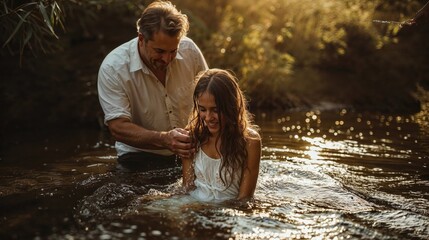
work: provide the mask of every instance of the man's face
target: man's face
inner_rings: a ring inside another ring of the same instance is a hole
[[[146,65],[152,70],[158,71],[162,70],[162,71],[166,70],[168,65],[176,56],[178,49],[180,38],[176,37],[172,37],[160,31],[161,32],[154,33],[153,39],[144,39],[143,35],[139,33],[139,45],[140,55]]]

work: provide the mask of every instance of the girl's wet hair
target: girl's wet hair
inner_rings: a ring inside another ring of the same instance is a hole
[[[246,142],[249,137],[249,130],[256,127],[251,122],[252,118],[247,109],[247,101],[239,86],[236,76],[230,71],[219,69],[211,69],[203,71],[197,76],[196,81],[197,81],[193,96],[194,103],[193,112],[190,123],[191,136],[197,144],[196,148],[198,148],[208,140],[210,134],[202,119],[200,119],[198,111],[198,99],[205,91],[214,97],[218,113],[219,123],[221,129],[216,142],[221,141],[220,150],[219,154],[222,158],[220,172],[221,179],[226,186],[230,186],[236,176],[237,170],[241,170],[247,158]],[[226,182],[227,176],[231,176],[231,181]]]

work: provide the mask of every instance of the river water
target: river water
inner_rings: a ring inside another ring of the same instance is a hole
[[[9,135],[3,140],[0,164],[0,239],[7,239],[429,239],[429,120],[427,114],[405,115],[391,115],[359,113],[344,109],[336,110],[256,113],[256,123],[260,126],[263,139],[263,157],[254,201],[244,205],[230,203],[226,204],[200,203],[180,193],[180,167],[140,172],[128,172],[117,168],[113,141],[106,131],[82,129],[39,131]]]

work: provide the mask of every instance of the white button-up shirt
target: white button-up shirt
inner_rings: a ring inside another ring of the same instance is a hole
[[[192,95],[195,84],[195,76],[201,71],[209,68],[200,50],[191,39],[184,37],[180,41],[176,57],[167,67],[165,86],[161,83],[143,62],[140,57],[138,50],[138,37],[118,47],[108,54],[101,65],[98,76],[98,91],[100,103],[105,115],[104,119],[105,125],[110,120],[118,118],[127,118],[132,122],[149,130],[162,131],[167,131],[177,127],[185,128],[193,105]],[[166,150],[139,149],[117,141],[115,146],[119,156],[128,152],[146,151],[163,155],[172,155],[172,151]]]

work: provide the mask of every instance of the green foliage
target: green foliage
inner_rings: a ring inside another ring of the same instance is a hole
[[[299,98],[303,102],[320,101],[326,99],[347,104],[358,103],[364,107],[366,101],[369,107],[379,102],[380,107],[395,108],[394,101],[383,102],[384,96],[403,96],[408,99],[416,85],[417,80],[404,84],[408,72],[380,71],[380,62],[387,68],[397,66],[391,57],[397,53],[383,50],[398,43],[397,34],[400,28],[399,24],[380,24],[374,22],[385,9],[395,9],[395,14],[382,20],[402,22],[410,18],[422,5],[421,1],[409,0],[406,5],[398,1],[324,0],[275,0],[255,1],[250,5],[245,0],[233,0],[223,7],[223,11],[212,11],[213,16],[205,10],[200,19],[219,19],[219,23],[210,30],[210,37],[203,40],[195,39],[202,47],[210,66],[233,69],[241,80],[240,84],[250,97],[255,105],[261,107],[291,108]],[[310,77],[303,72],[311,72],[324,77]],[[387,79],[392,80],[388,88],[385,87]],[[409,58],[403,58],[400,62],[413,61]],[[335,90],[337,86],[343,86],[342,91]],[[369,93],[362,99],[363,92]]]
[[[428,49],[426,28],[408,39],[397,35],[402,29],[399,23],[407,21],[422,7],[426,0],[263,0],[250,2],[246,0],[215,0],[211,1],[171,0],[183,13],[187,14],[191,24],[189,36],[200,46],[210,66],[234,70],[240,80],[240,85],[251,100],[252,105],[261,108],[278,108],[287,109],[327,101],[338,102],[364,108],[405,109],[416,104],[412,94],[417,84],[429,86],[426,68],[428,56],[423,54]],[[136,35],[135,22],[144,7],[152,0],[93,0],[87,1],[65,0],[44,0],[22,1],[3,0],[0,5],[1,36],[2,46],[2,70],[6,69],[6,78],[17,80],[2,83],[3,101],[8,107],[7,115],[17,118],[30,110],[36,113],[43,112],[54,121],[63,118],[83,120],[99,113],[96,85],[98,67],[105,55],[115,47]],[[12,62],[20,59],[26,59],[22,67],[13,71]],[[32,67],[30,53],[38,57]],[[20,95],[27,95],[22,101],[14,101]],[[24,88],[36,90],[26,92]],[[372,20],[388,21],[378,23]],[[74,111],[69,109],[84,109]]]
[[[275,86],[283,86],[288,79],[283,77],[288,75],[292,70],[294,59],[289,53],[276,50],[274,47],[279,41],[279,36],[270,31],[270,22],[263,19],[266,17],[275,18],[268,12],[262,12],[258,14],[254,14],[254,18],[248,18],[252,11],[256,11],[258,6],[253,6],[252,9],[246,9],[248,5],[236,5],[228,4],[223,9],[221,18],[211,33],[210,38],[205,41],[201,41],[203,49],[210,66],[229,69],[233,70],[241,80],[240,84],[245,91],[253,98],[257,100],[255,105],[261,106],[265,105],[280,106],[283,102],[279,99],[285,99],[286,89],[281,87],[277,88]],[[263,90],[264,94],[260,95],[255,89]]]
[[[97,13],[107,8],[114,9],[117,13],[131,10],[138,12],[144,7],[144,1],[140,1],[136,0],[132,1],[106,0],[77,1],[73,0],[41,0],[25,1],[3,0],[0,7],[1,36],[2,48],[1,55],[19,55],[21,60],[25,56],[29,54],[37,56],[41,53],[46,54],[56,53],[63,48],[63,42],[59,41],[61,36],[58,31],[62,34],[67,34],[66,23],[73,29],[77,27],[81,31],[83,35],[89,35],[91,30],[95,26],[91,26],[98,18]],[[136,17],[133,15],[133,22]]]
[[[3,1],[0,10],[1,33],[3,33],[1,36],[2,47],[8,49],[9,53],[13,55],[16,54],[23,55],[26,48],[30,49],[31,52],[36,52],[41,51],[45,53],[57,48],[58,44],[54,41],[59,38],[56,32],[56,27],[59,26],[64,30],[64,14],[62,11],[61,7],[57,1],[34,1],[27,3],[16,3],[12,0],[7,1]]]

